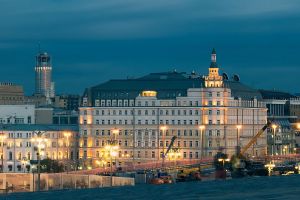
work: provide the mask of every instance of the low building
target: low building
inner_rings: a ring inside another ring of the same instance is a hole
[[[295,152],[296,145],[296,139],[295,130],[292,124],[298,122],[298,117],[295,112],[300,104],[300,99],[293,95],[286,92],[279,91],[273,90],[260,90],[264,101],[268,109],[268,120],[272,122],[273,126],[267,129],[268,139],[268,153],[271,155],[282,155],[291,154]]]
[[[23,87],[19,85],[16,85],[12,83],[0,83],[0,105],[6,105],[6,104],[10,105],[23,104],[24,102],[24,96]]]
[[[52,99],[52,104],[54,108],[62,109],[67,110],[73,110],[78,111],[80,100],[80,95],[69,95],[65,94],[63,95],[57,95],[53,98]]]
[[[38,94],[35,94],[31,96],[25,96],[25,103],[28,104],[35,105],[37,107],[44,107],[49,106],[49,102],[47,100],[46,96]]]
[[[53,112],[53,124],[64,125],[78,125],[78,111],[72,110],[54,109]]]
[[[0,128],[1,170],[3,165],[3,172],[26,172],[31,171],[31,163],[36,163],[37,159],[37,135],[41,134],[40,141],[41,159],[49,158],[55,160],[65,163],[66,168],[73,169],[76,167],[77,163],[78,153],[77,146],[78,126],[63,126],[51,125],[10,124],[6,125],[2,125]]]
[[[34,122],[37,124],[53,124],[53,108],[49,107],[39,107],[35,108],[36,121]]]
[[[0,124],[34,124],[35,122],[35,106],[33,105],[0,105]]]
[[[207,157],[212,158],[219,150],[231,156],[246,145],[267,122],[267,110],[266,105],[262,100],[261,94],[256,90],[241,83],[238,75],[234,75],[232,79],[225,73],[219,75],[219,68],[216,61],[216,53],[213,49],[208,75],[203,76],[195,73],[190,74],[176,72],[152,73],[143,77],[133,79],[111,80],[90,88],[85,91],[80,109],[80,151],[79,155],[83,168],[96,167],[98,161],[105,158],[103,151],[104,147],[113,141],[118,144],[119,149],[112,164],[122,166],[131,163],[158,162],[175,158],[164,156],[168,147],[179,150],[178,159],[187,161]],[[266,137],[264,133],[246,152],[246,156],[266,156]],[[176,136],[172,148],[170,145]]]

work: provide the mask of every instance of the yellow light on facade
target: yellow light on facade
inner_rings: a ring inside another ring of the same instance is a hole
[[[204,125],[200,125],[199,128],[200,130],[204,130],[205,128],[205,126]]]
[[[300,129],[300,123],[297,123],[297,129]]]
[[[112,157],[116,157],[117,156],[117,152],[115,151],[111,151],[111,155]]]
[[[144,97],[156,97],[157,96],[157,92],[155,91],[142,91],[141,96]]]
[[[227,158],[226,159],[220,158],[217,160],[220,162],[226,161],[224,162],[229,162],[231,160]]]
[[[1,141],[5,140],[7,137],[5,134],[1,134],[0,137]]]
[[[118,135],[119,133],[119,129],[116,128],[112,130],[112,132],[114,135]]]
[[[167,128],[167,126],[162,126],[161,125],[160,130],[165,131]]]
[[[277,125],[273,124],[272,127],[274,130],[277,128]]]
[[[110,145],[106,145],[105,148],[106,150],[110,150],[111,148],[111,146]]]
[[[236,127],[237,129],[241,129],[242,127],[242,125],[237,125]]]
[[[65,138],[66,136],[67,138],[71,136],[71,133],[69,132],[65,132],[63,133]]]
[[[119,148],[119,146],[113,146],[113,150],[118,150]]]

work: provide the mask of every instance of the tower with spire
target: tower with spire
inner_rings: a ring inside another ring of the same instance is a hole
[[[42,95],[46,97],[49,102],[50,102],[50,98],[54,97],[55,93],[54,86],[54,82],[52,82],[52,72],[51,57],[47,54],[49,53],[39,51],[38,55],[36,57],[35,76],[35,94]]]
[[[223,87],[223,77],[219,75],[219,69],[218,65],[216,61],[216,51],[214,47],[211,54],[211,63],[209,69],[209,75],[207,76],[205,76],[205,87]]]

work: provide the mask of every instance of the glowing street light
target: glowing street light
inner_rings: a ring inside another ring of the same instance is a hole
[[[203,125],[201,125],[199,126],[201,138],[201,161],[203,159],[204,151],[204,134],[205,126]]]
[[[110,132],[112,132],[114,139],[115,141],[117,137],[117,135],[119,135],[120,130],[116,128],[115,128]]]
[[[273,169],[275,166],[275,164],[271,163],[267,164],[265,166],[268,170],[268,176],[271,176],[271,173]]]
[[[117,151],[119,148],[119,146],[115,144],[112,140],[110,143],[110,144],[107,145],[103,148],[107,151],[110,158],[110,170],[111,184],[112,186],[112,177],[113,173],[112,172],[113,158],[117,158],[116,157],[118,153]]]
[[[283,149],[284,153],[285,156],[288,152],[286,151],[288,151],[288,147],[285,145]]]
[[[71,133],[69,132],[64,132],[64,136],[66,139],[67,154],[67,166],[68,164],[67,169],[67,173],[69,170],[69,166],[70,168],[69,163],[70,165],[69,161],[70,157],[69,159],[69,149],[70,147],[69,138],[71,135]]]
[[[275,137],[277,125],[276,124],[272,124],[272,127],[271,125],[273,132],[273,138],[272,153],[272,157],[275,153]]]
[[[96,164],[100,166],[98,167],[104,167],[104,169],[107,162],[104,160],[98,160],[97,159]]]
[[[26,157],[23,157],[21,161],[23,167],[24,173],[26,172],[25,167],[26,167],[25,163],[26,165],[28,161]]]
[[[222,165],[224,169],[225,163],[225,162],[229,162],[231,160],[227,158],[219,158],[218,161],[221,162],[222,162]]]
[[[164,136],[167,129],[167,126],[160,126],[160,130],[162,131],[162,139],[163,145],[162,152],[163,150],[162,157],[162,167],[164,167],[165,155],[165,137]]]
[[[40,165],[41,158],[41,154],[43,150],[44,150],[46,146],[45,144],[47,141],[47,139],[45,138],[43,138],[43,132],[39,131],[37,132],[33,132],[33,136],[35,133],[35,136],[30,140],[34,143],[36,143],[35,147],[36,147],[37,152],[38,166],[37,164],[38,178],[38,182],[37,191],[40,191],[40,179],[41,163]]]
[[[237,139],[236,144],[237,142],[237,148],[236,146],[237,150],[237,156],[240,152],[240,130],[242,129],[242,125],[238,125],[236,126],[237,130]]]

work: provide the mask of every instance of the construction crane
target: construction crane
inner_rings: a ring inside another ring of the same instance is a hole
[[[244,146],[240,152],[240,156],[241,155],[243,156],[246,151],[251,147],[264,132],[271,124],[271,123],[269,120],[266,125],[264,125],[262,129],[258,131],[258,133]]]
[[[251,167],[252,164],[249,164],[249,161],[244,155],[246,152],[257,140],[271,124],[271,123],[269,120],[256,134],[241,150],[241,151],[231,157],[231,166],[232,171],[231,173],[232,177],[242,177],[247,175],[247,172],[244,170],[247,168]]]
[[[167,151],[166,150],[166,154],[165,152],[163,156],[165,158],[169,152],[172,148],[174,144],[174,143],[177,138],[176,136],[173,136],[171,140],[170,146],[169,144]]]

